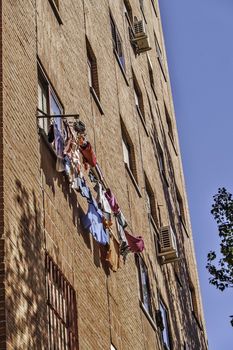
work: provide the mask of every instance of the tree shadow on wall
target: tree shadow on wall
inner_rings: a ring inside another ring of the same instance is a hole
[[[15,181],[16,193],[14,201],[15,209],[9,230],[7,233],[8,251],[9,252],[6,267],[6,274],[7,292],[6,303],[8,322],[7,322],[9,342],[12,343],[14,350],[37,349],[46,349],[45,343],[46,341],[46,303],[45,280],[45,270],[44,239],[41,210],[34,191],[30,192],[26,189],[18,179]]]

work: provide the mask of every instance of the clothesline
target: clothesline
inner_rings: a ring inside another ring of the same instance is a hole
[[[79,114],[65,114],[53,115],[49,115],[43,111],[38,108],[37,109],[38,112],[44,114],[42,115],[36,115],[37,119],[43,118],[47,119],[56,118],[73,118],[77,119],[79,118]]]
[[[82,217],[83,226],[91,233],[96,241],[104,245],[108,244],[109,248],[106,260],[109,261],[113,271],[116,271],[116,265],[113,267],[115,259],[111,258],[111,252],[116,251],[116,244],[113,240],[111,227],[112,225],[111,215],[113,214],[115,218],[118,236],[120,243],[118,253],[122,255],[124,260],[129,251],[136,253],[142,252],[144,248],[144,242],[141,236],[134,237],[125,229],[128,227],[132,233],[132,229],[125,218],[115,197],[103,176],[102,170],[99,165],[94,151],[90,143],[86,138],[86,125],[81,121],[76,119],[73,123],[73,129],[76,133],[76,137],[69,125],[68,121],[63,120],[63,128],[58,128],[55,119],[50,125],[48,133],[48,141],[54,144],[55,151],[57,156],[56,167],[57,172],[66,172],[73,189],[78,191],[82,196],[86,198],[89,204],[87,214]],[[82,165],[87,171],[89,168],[89,177],[92,183],[95,183],[94,189],[97,193],[97,197],[94,198],[89,187],[87,186],[85,178],[82,172]],[[83,166],[79,156],[82,155]],[[57,115],[53,115],[52,118],[60,117]],[[38,108],[38,112],[41,112]]]

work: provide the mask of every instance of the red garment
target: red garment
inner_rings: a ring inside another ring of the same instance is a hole
[[[129,247],[131,251],[131,252],[136,253],[142,252],[144,249],[144,242],[142,237],[140,236],[135,237],[131,235],[125,230],[124,233],[125,231],[126,238],[128,242]]]
[[[84,160],[84,164],[87,163],[92,167],[95,167],[97,162],[96,156],[92,147],[90,143],[87,140],[87,144],[86,142],[85,146],[80,146],[80,152],[82,153]]]

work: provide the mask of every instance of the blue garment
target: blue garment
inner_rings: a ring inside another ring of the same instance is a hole
[[[88,199],[91,199],[91,193],[89,188],[86,184],[85,178],[83,177],[77,176],[77,178],[75,180],[75,186],[76,190],[78,190],[82,196]]]
[[[97,204],[93,201],[89,203],[88,211],[87,213],[82,219],[83,224],[85,229],[88,229],[91,233],[96,241],[104,245],[105,245],[110,242],[109,241],[109,237],[105,231],[104,228],[102,221],[103,217],[101,210],[99,210],[95,204]]]

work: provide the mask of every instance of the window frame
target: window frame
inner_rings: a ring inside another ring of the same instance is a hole
[[[144,309],[149,315],[152,319],[153,321],[153,310],[151,296],[151,289],[148,271],[148,269],[141,255],[139,254],[136,256],[137,262],[138,276],[139,284],[140,300],[142,304]],[[143,288],[143,273],[144,271],[145,279],[145,284],[147,291],[147,297],[145,296],[144,292],[146,291]],[[145,301],[146,298],[148,299],[147,304]]]
[[[163,323],[163,329],[164,330],[160,329],[161,338],[163,346],[167,350],[171,350],[172,348],[171,334],[170,327],[169,316],[168,309],[165,304],[161,297],[159,297],[159,310],[160,310]],[[166,336],[165,338],[164,334],[165,332]],[[162,312],[163,310],[165,312]],[[165,314],[165,319],[164,317]],[[162,311],[161,310],[162,307]]]
[[[124,73],[126,73],[125,56],[124,54],[123,41],[117,26],[115,21],[111,13],[110,14],[110,22],[112,38],[113,46],[113,50],[118,62]]]
[[[154,192],[146,174],[144,172],[145,180],[145,188],[146,202],[150,205],[147,205],[147,209],[149,206],[150,210],[151,211],[147,210],[149,218],[152,223],[156,228],[159,227],[159,218],[158,216],[156,203],[155,196]]]
[[[40,110],[39,105],[39,86],[40,86],[45,90],[47,94],[46,98],[47,100],[47,104],[46,111],[41,110],[48,115],[52,115],[56,116],[57,115],[52,113],[52,103],[51,105],[52,99],[53,99],[57,105],[60,111],[60,114],[64,114],[64,108],[59,98],[48,77],[41,65],[42,64],[38,63],[38,107]],[[43,132],[47,135],[50,123],[51,123],[51,119],[49,118],[39,118],[38,121],[38,125]],[[60,130],[62,127],[62,120],[60,117],[56,117],[56,121],[60,126]],[[43,114],[39,112],[40,117]]]
[[[157,59],[159,63],[159,65],[161,69],[165,82],[167,82],[167,78],[165,72],[163,60],[163,53],[158,40],[155,31],[154,34],[155,46]]]
[[[92,93],[94,93],[96,98],[98,98],[98,101],[100,101],[100,92],[99,83],[98,70],[98,66],[97,59],[91,46],[90,42],[86,35],[86,47],[87,63],[88,77],[88,81],[89,87]]]

